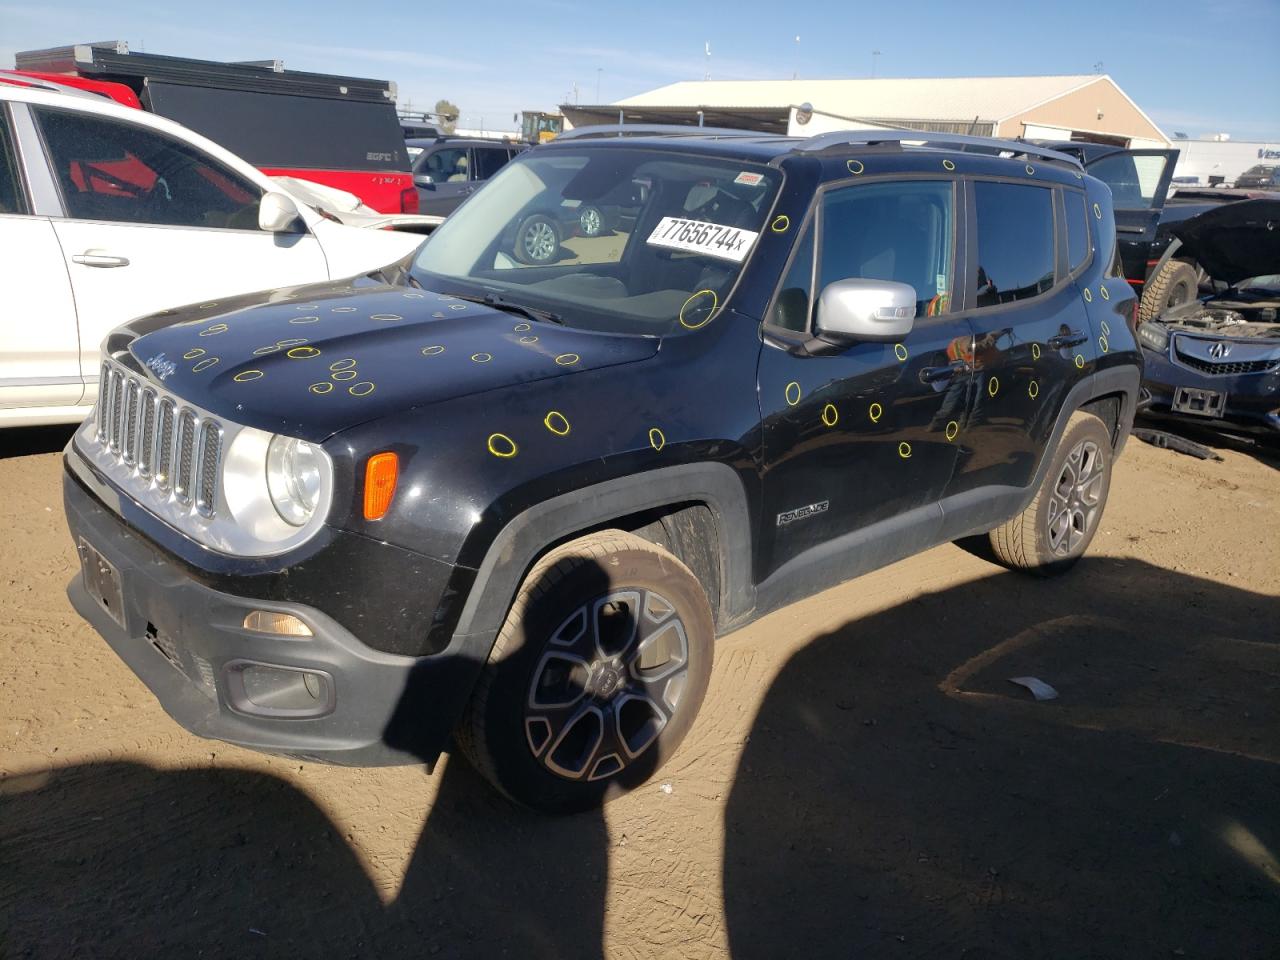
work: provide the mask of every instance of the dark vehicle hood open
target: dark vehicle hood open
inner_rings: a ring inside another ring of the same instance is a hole
[[[1231,284],[1253,277],[1280,273],[1280,199],[1257,199],[1226,204],[1189,219],[1173,227],[1171,231],[1183,244],[1177,255],[1194,257],[1213,279]]]
[[[295,293],[276,291],[225,303],[217,313],[200,308],[173,311],[129,325],[142,334],[128,344],[133,357],[176,395],[230,421],[317,442],[352,426],[394,413],[481,392],[646,359],[658,352],[659,339],[584,332],[407,287],[359,281],[301,288]]]

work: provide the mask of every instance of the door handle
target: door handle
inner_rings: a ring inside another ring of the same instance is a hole
[[[920,380],[925,383],[935,383],[950,379],[957,373],[965,372],[968,368],[968,364],[961,361],[957,361],[944,366],[922,368],[919,374]]]
[[[128,266],[130,262],[128,258],[106,254],[98,251],[88,250],[81,254],[73,255],[71,258],[74,263],[92,267],[107,268]]]
[[[1076,330],[1066,334],[1060,334],[1050,338],[1047,342],[1048,346],[1053,349],[1063,349],[1077,346],[1085,342],[1088,338]]]

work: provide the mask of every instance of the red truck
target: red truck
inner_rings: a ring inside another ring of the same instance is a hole
[[[172,119],[232,150],[269,175],[301,178],[348,191],[380,213],[417,213],[419,204],[395,107],[395,84],[387,81],[287,70],[278,61],[231,63],[131,52],[123,41],[70,46],[17,53],[14,72],[82,88]]]

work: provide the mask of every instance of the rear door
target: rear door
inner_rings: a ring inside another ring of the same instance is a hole
[[[415,165],[415,183],[418,187],[419,213],[447,217],[473,190],[476,184],[471,180],[472,159],[470,150],[466,145],[445,145],[427,149]]]
[[[311,233],[276,234],[260,230],[257,220],[263,189],[197,148],[146,126],[69,110],[40,107],[32,110],[46,146],[65,215],[53,221],[78,308],[81,374],[91,386],[97,378],[99,344],[110,330],[128,320],[174,306],[275,287],[326,279],[329,271],[318,241]]]
[[[74,407],[80,403],[84,391],[80,373],[75,304],[71,292],[71,285],[50,217],[37,214],[20,164],[14,119],[4,104],[0,104],[0,248],[2,252],[4,281],[0,285],[0,412],[0,422],[20,416],[18,408]],[[25,160],[43,176],[48,174],[24,104],[13,104],[29,132],[23,143]]]
[[[472,151],[474,161],[473,172],[474,186],[478,189],[483,183],[497,173],[510,159],[511,155],[507,148],[500,146],[475,146]]]
[[[1160,252],[1152,248],[1180,150],[1138,150],[1134,149],[1107,154],[1086,165],[1087,172],[1106,183],[1112,192],[1120,254],[1125,273],[1140,294],[1150,267],[1158,261]]]

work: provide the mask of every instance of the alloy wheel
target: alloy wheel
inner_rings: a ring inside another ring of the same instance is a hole
[[[1105,478],[1105,467],[1102,450],[1094,441],[1084,440],[1074,446],[1069,453],[1050,495],[1048,507],[1047,528],[1049,548],[1054,555],[1064,557],[1073,554],[1090,531],[1100,514],[1102,491]]]
[[[526,227],[524,237],[524,247],[530,259],[539,262],[547,261],[554,255],[557,244],[555,232],[549,223],[541,220],[537,220]]]

